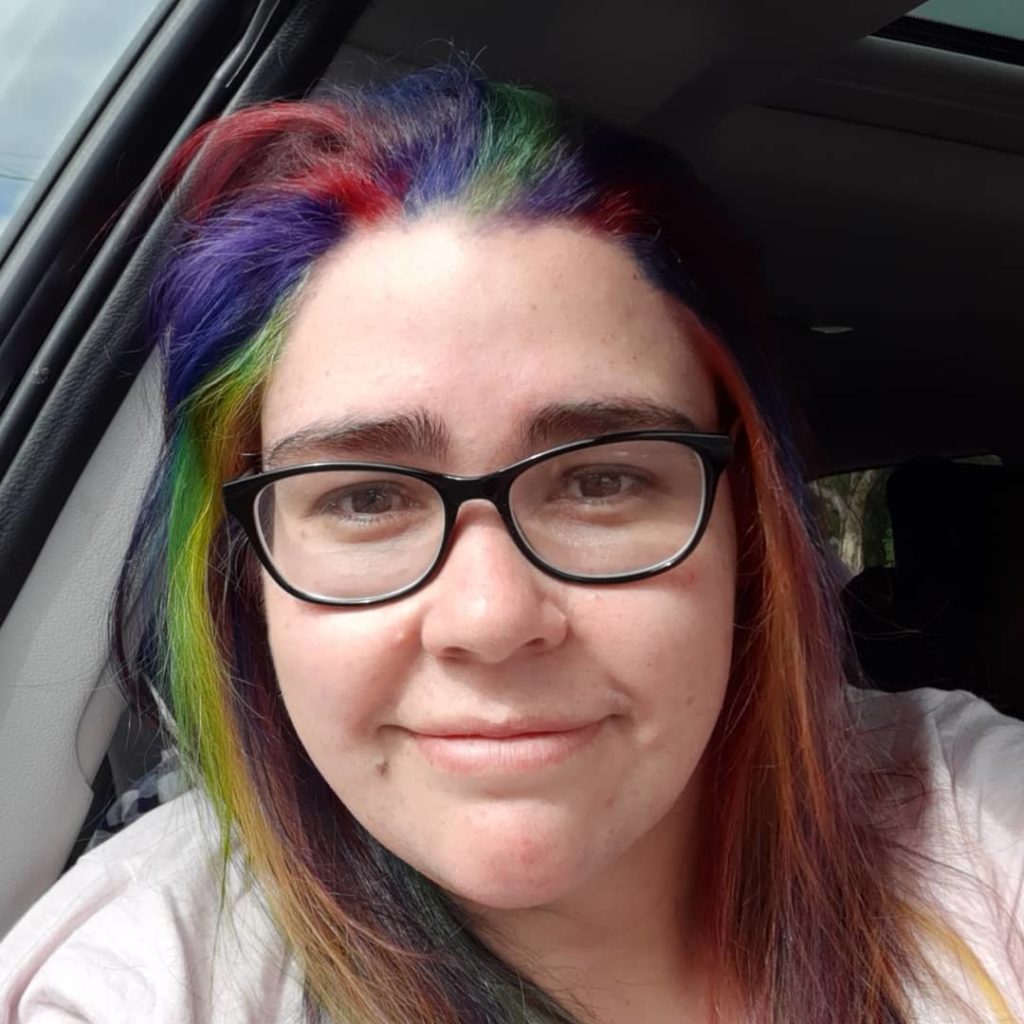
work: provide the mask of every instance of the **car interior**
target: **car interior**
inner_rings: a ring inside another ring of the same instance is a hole
[[[891,690],[931,686],[975,691],[1009,714],[1024,718],[1024,694],[1019,685],[1024,619],[1024,433],[1019,424],[1024,361],[1020,242],[1024,232],[1024,10],[1008,3],[934,0],[920,8],[906,0],[632,0],[474,3],[464,0],[162,0],[24,197],[0,237],[0,831],[0,937],[84,849],[107,807],[163,760],[155,727],[125,710],[107,663],[106,624],[111,592],[160,442],[160,379],[146,322],[147,276],[158,259],[175,203],[156,186],[171,151],[199,123],[252,102],[326,94],[336,85],[385,80],[414,67],[467,55],[489,76],[529,84],[678,149],[729,208],[760,257],[809,480],[884,469],[877,493],[889,524],[889,559],[851,568],[842,593],[867,684]],[[989,8],[1007,21],[972,23],[965,13]]]

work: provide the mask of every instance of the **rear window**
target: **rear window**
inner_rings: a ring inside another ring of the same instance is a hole
[[[833,553],[843,565],[847,574],[852,577],[869,568],[894,566],[894,543],[886,490],[887,481],[897,467],[878,467],[819,478],[811,484],[812,494],[816,500],[819,519]],[[988,465],[1001,465],[1000,458],[992,453],[951,460],[952,462]]]

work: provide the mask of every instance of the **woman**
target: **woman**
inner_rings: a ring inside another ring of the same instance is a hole
[[[119,590],[116,645],[131,697],[162,711],[198,787],[83,858],[5,942],[5,1007],[16,1020],[329,1020],[350,1022],[887,1022],[1012,1019],[1022,1011],[1015,907],[1023,860],[1009,829],[1015,799],[999,765],[1024,751],[1022,729],[966,695],[875,695],[848,687],[853,671],[763,353],[752,277],[710,204],[669,154],[562,114],[543,96],[443,69],[326,103],[283,104],[241,112],[205,130],[185,148],[182,226],[154,293],[155,321],[166,359],[167,445]]]

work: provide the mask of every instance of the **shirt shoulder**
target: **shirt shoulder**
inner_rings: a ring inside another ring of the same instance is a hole
[[[860,727],[876,735],[883,753],[890,756],[894,764],[902,764],[912,754],[925,764],[932,801],[954,814],[961,831],[985,857],[1003,868],[1007,875],[1020,879],[1024,864],[1024,722],[1002,714],[983,699],[965,691],[949,691],[926,688],[897,693],[864,690],[851,695]]]
[[[876,737],[881,752],[896,764],[903,764],[910,755],[924,763],[932,802],[954,815],[960,830],[979,852],[1012,877],[1020,879],[1024,865],[1024,722],[1000,713],[986,701],[968,692],[923,688],[900,693],[883,693],[875,690],[851,691],[851,700],[859,726]]]
[[[923,769],[924,794],[923,812],[915,812],[915,844],[928,868],[928,893],[944,924],[951,926],[974,954],[1013,1014],[1010,1019],[1024,1019],[1024,722],[1002,714],[984,700],[967,692],[926,688],[899,693],[864,690],[850,696],[858,726],[875,736],[882,761],[898,771],[912,757]],[[963,992],[978,994],[965,983]]]
[[[145,1020],[160,1024],[202,1024],[219,1020],[284,1022],[301,1020],[302,986],[258,892],[232,860],[224,874],[220,867],[218,827],[206,801],[193,791],[154,810],[83,857],[36,903],[0,944],[0,1023],[51,1024],[68,1021],[116,1024]]]

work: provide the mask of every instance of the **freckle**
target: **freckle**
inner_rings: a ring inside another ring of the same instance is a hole
[[[375,765],[375,769],[378,775],[383,778],[387,777],[389,773],[389,764],[386,759],[379,762]]]
[[[695,700],[695,695],[691,693],[687,697],[683,705],[688,708],[694,704]]]

